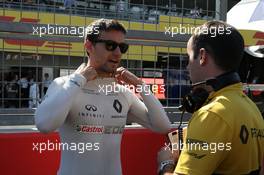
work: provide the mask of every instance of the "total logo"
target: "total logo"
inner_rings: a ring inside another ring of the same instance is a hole
[[[76,128],[77,131],[80,132],[86,133],[99,134],[122,134],[124,130],[124,126],[102,126],[86,125],[77,125]]]

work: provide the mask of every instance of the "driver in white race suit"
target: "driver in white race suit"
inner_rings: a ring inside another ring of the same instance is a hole
[[[50,86],[44,100],[37,109],[35,115],[35,120],[37,128],[42,132],[46,133],[54,131],[58,128],[62,146],[59,148],[62,150],[60,166],[58,173],[60,175],[122,175],[120,155],[121,138],[127,120],[138,123],[147,128],[160,133],[167,133],[170,129],[170,123],[160,103],[150,91],[143,81],[124,68],[118,68],[121,60],[121,56],[127,51],[128,46],[125,42],[126,29],[116,20],[100,19],[93,22],[89,25],[85,41],[85,48],[89,57],[87,65],[83,64],[72,74],[68,76],[56,78]],[[126,87],[119,84],[124,83],[140,87],[141,91],[140,95],[143,100],[143,102],[133,93]],[[70,150],[68,146],[80,144],[84,142],[86,150],[82,152]]]

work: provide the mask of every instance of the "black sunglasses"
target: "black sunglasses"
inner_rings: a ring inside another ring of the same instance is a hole
[[[118,43],[112,40],[107,40],[99,39],[92,42],[95,43],[105,43],[105,46],[106,50],[110,51],[114,51],[117,47],[117,46],[119,47],[122,54],[126,53],[126,52],[128,49],[129,45],[126,43]]]

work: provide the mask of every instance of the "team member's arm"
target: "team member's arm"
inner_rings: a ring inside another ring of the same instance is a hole
[[[174,159],[174,163],[170,163],[162,166],[162,161],[171,160],[171,156],[172,154],[170,150],[161,150],[158,154],[158,162],[160,167],[160,175],[176,175],[187,174],[198,175],[213,174],[220,162],[224,159],[226,154],[231,150],[231,135],[232,135],[230,127],[216,114],[211,112],[204,111],[195,114],[189,124],[187,131],[186,141],[183,149],[178,160],[175,171],[172,165],[177,163]]]
[[[264,175],[264,157],[263,157],[261,170],[260,173],[260,175]]]
[[[35,116],[35,122],[37,127],[40,131],[45,133],[53,131],[60,127],[64,122],[66,118],[77,93],[79,92],[86,82],[87,78],[92,79],[97,75],[94,69],[85,67],[86,66],[82,65],[75,71],[75,73],[66,78],[66,77],[62,78],[58,78],[54,80],[52,84],[50,85],[44,100],[39,106],[36,111]]]
[[[213,174],[216,169],[224,159],[228,153],[232,148],[231,142],[232,138],[232,131],[229,125],[217,114],[213,112],[205,111],[197,111],[192,118],[189,124],[187,129],[186,142],[178,160],[176,168],[175,173],[198,175]]]
[[[136,122],[154,131],[162,133],[168,133],[170,129],[170,122],[161,104],[141,80],[133,74],[121,67],[121,71],[119,68],[120,75],[118,79],[123,81],[128,84],[133,84],[131,85],[137,86],[139,85],[143,87],[142,90],[143,90],[140,94],[143,99],[144,103],[141,101],[134,94],[130,93],[129,97],[130,99],[128,100],[132,101],[128,115],[128,120]]]
[[[177,150],[173,150],[171,149],[175,147],[173,146],[168,146],[169,144],[166,146],[161,148],[161,149],[158,153],[157,159],[158,165],[158,175],[173,175],[174,170],[178,159],[178,152]]]

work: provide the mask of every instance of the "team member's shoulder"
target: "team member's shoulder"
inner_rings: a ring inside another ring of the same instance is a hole
[[[217,127],[220,128],[220,126],[223,127],[225,126],[226,127],[225,131],[226,130],[228,129],[230,132],[231,134],[232,128],[231,130],[232,122],[233,119],[228,119],[230,118],[230,114],[228,114],[228,111],[223,109],[224,108],[220,105],[218,108],[209,104],[201,108],[193,114],[193,115],[190,121],[189,120],[189,125],[196,126],[193,128],[201,128],[206,127],[208,132],[210,127],[212,131]],[[217,123],[216,127],[215,125],[214,127],[213,123]]]
[[[225,94],[214,96],[216,97],[211,98],[209,97],[208,101],[206,103],[203,107],[200,108],[200,110],[210,111],[218,114],[225,113],[227,110],[226,106],[232,106],[233,104],[231,100],[230,102],[230,99],[226,93]]]
[[[223,116],[228,115],[226,110],[222,103],[218,103],[217,101],[213,103],[210,103],[202,107],[194,113],[192,118],[195,118],[202,121],[206,119],[206,120],[216,118],[221,118],[221,120],[226,120],[223,117]]]

